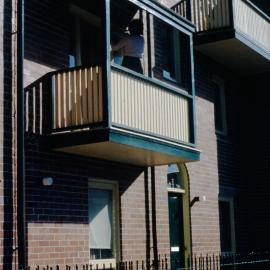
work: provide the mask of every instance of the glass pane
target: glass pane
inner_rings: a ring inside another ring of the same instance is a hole
[[[183,188],[183,186],[181,176],[177,164],[171,164],[169,165],[168,166],[167,183],[168,187],[177,188]]]
[[[143,65],[143,61],[142,59],[144,55],[145,45],[145,41],[144,32],[145,24],[142,17],[142,10],[137,6],[127,1],[123,0],[111,0],[111,59],[114,64],[121,65],[126,68],[141,74],[144,74],[145,67]]]
[[[104,259],[113,257],[113,247],[112,208],[112,190],[106,190],[91,188],[89,191],[89,212],[90,234],[90,249],[91,259]]]
[[[191,66],[190,37],[147,11],[128,1],[122,0],[111,0],[111,61],[115,64],[121,65],[126,68],[149,77],[153,77],[161,81],[171,84],[176,87],[180,87],[184,90],[191,91]]]
[[[152,41],[153,45],[154,58],[153,67],[153,76],[158,79],[163,81],[188,90],[190,87],[190,60],[189,37],[182,33],[168,24],[155,17],[154,18],[153,23],[153,27],[154,37]]]

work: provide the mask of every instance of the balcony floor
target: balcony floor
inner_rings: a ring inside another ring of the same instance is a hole
[[[181,162],[189,162],[199,160],[199,151],[191,147],[178,144],[170,143],[128,133],[114,130],[108,130],[104,131],[91,131],[75,132],[78,134],[70,133],[51,135],[49,141],[53,150],[57,151],[106,160],[123,163],[140,166],[151,166],[162,165]],[[71,139],[73,143],[69,143]]]

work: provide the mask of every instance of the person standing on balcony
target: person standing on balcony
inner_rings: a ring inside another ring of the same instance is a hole
[[[141,61],[144,51],[143,22],[139,19],[135,19],[130,22],[128,29],[130,34],[129,35],[127,34],[115,44],[112,44],[112,53],[118,52],[118,51],[122,50],[123,56],[122,66],[123,66],[136,72],[143,74],[143,71]]]

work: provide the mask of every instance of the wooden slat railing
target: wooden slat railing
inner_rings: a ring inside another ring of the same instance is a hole
[[[232,15],[230,11],[231,10],[230,5],[232,0],[193,0],[192,20],[196,27],[197,32],[206,31],[217,29],[230,26],[230,16]]]
[[[46,126],[44,119],[45,118],[47,113],[47,109],[45,109],[43,105],[46,100],[47,100],[47,96],[45,94],[44,88],[46,88],[47,82],[46,80],[40,80],[25,89],[25,128],[26,132],[30,132],[34,134],[41,135],[45,132]]]
[[[102,80],[102,68],[97,66],[97,67],[84,68],[61,72],[57,73],[52,76],[52,86],[53,108],[53,129],[65,129],[71,127],[89,125],[102,122],[103,120],[103,103]]]
[[[270,52],[270,17],[261,11],[247,0],[193,0],[193,7],[192,18],[193,22],[196,26],[196,31],[198,32],[214,30],[231,26],[246,36],[251,40],[263,47],[266,51]],[[234,25],[230,25],[233,20]]]
[[[186,19],[190,19],[188,17],[188,12],[187,7],[188,9],[187,1],[190,1],[188,0],[183,0],[179,1],[176,5],[174,5],[171,9],[174,11],[178,14]]]

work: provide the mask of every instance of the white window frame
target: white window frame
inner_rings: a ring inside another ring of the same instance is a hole
[[[235,223],[234,206],[234,199],[233,197],[223,196],[219,196],[219,202],[225,202],[229,203],[230,218],[230,222],[231,238],[231,252],[223,252],[223,254],[234,253],[236,252],[236,244],[235,227]]]
[[[215,90],[220,92],[220,96],[219,94],[221,107],[220,113],[221,112],[222,129],[217,129],[215,126],[216,134],[225,135],[227,135],[227,125],[226,106],[226,102],[225,87],[225,83],[223,79],[217,76],[213,76],[212,82],[216,84],[218,87],[218,91],[216,88]],[[215,104],[214,105],[215,107]],[[214,116],[215,118],[215,115]]]
[[[97,260],[90,259],[90,264],[94,265],[96,267],[97,265],[99,269],[103,269],[105,264],[105,268],[115,268],[116,264],[119,260],[120,256],[120,243],[119,238],[120,234],[119,219],[119,185],[117,181],[106,180],[100,179],[90,179],[89,177],[88,182],[88,189],[91,188],[95,188],[107,190],[111,190],[112,192],[112,200],[113,208],[112,206],[113,216],[113,252],[114,258],[110,259],[95,259]],[[89,254],[90,252],[91,245],[90,236],[90,232],[89,234]],[[89,201],[89,197],[88,200],[88,216],[90,216],[89,214],[90,208]],[[89,221],[89,230],[90,228],[90,219]]]

